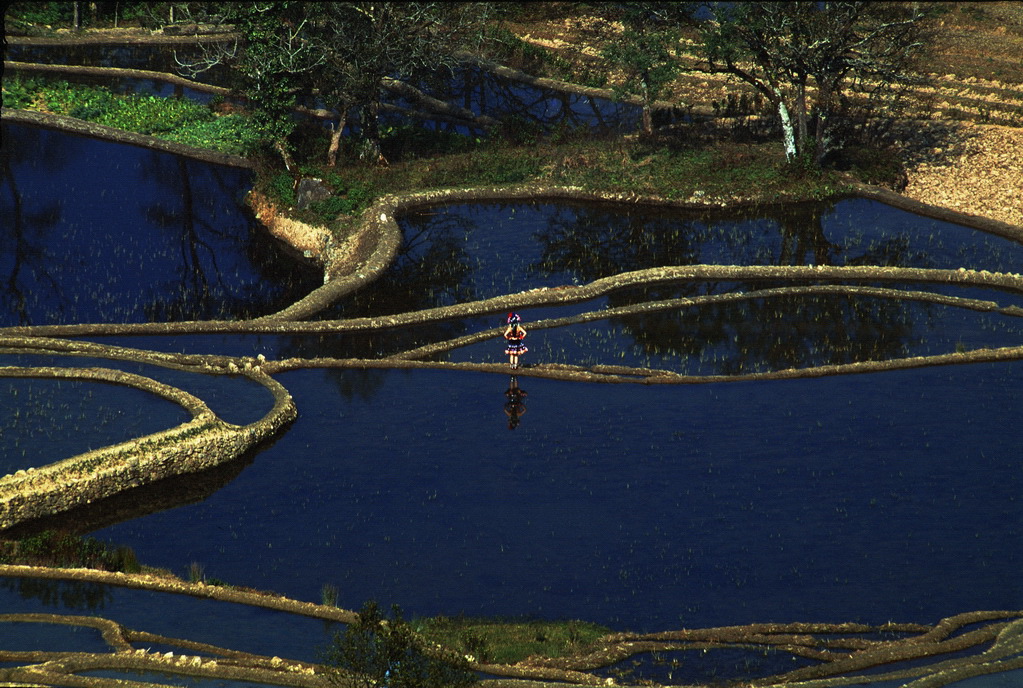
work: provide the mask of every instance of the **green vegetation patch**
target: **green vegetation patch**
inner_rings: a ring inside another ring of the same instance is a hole
[[[260,145],[260,138],[248,117],[235,114],[230,114],[187,123],[157,136],[163,139],[195,147],[215,150],[224,153],[236,155],[245,155],[250,153]]]
[[[16,77],[3,81],[4,102],[8,107],[54,113],[179,143],[236,155],[245,155],[254,150],[259,138],[249,119],[237,114],[218,116],[209,106],[184,98],[168,98],[151,95],[118,94],[105,87],[39,79],[24,79]]]
[[[297,219],[330,226],[347,224],[381,195],[440,189],[527,185],[577,187],[587,191],[645,195],[680,201],[719,203],[740,200],[765,202],[822,198],[849,191],[850,183],[839,171],[811,169],[787,162],[778,146],[771,143],[753,144],[719,143],[713,146],[656,147],[635,137],[627,138],[556,141],[544,140],[528,145],[513,145],[495,138],[468,152],[393,162],[389,167],[367,162],[352,162],[342,168],[329,168],[306,162],[301,175],[325,180],[336,195],[303,211],[292,211]],[[261,172],[256,186],[282,208],[295,206],[293,175],[271,169]],[[853,176],[863,172],[858,166],[848,170]]]
[[[325,653],[325,662],[337,671],[329,677],[335,685],[350,687],[391,686],[395,688],[463,688],[477,683],[477,677],[465,659],[457,655],[441,657],[423,647],[421,638],[404,619],[399,608],[393,606],[391,617],[386,619],[375,602],[370,601],[364,605],[355,622],[348,625],[345,630],[334,635],[332,644]]]
[[[345,142],[347,161],[343,168],[328,168],[318,160],[320,147],[298,151],[303,176],[324,179],[335,195],[295,214],[297,219],[327,225],[360,215],[379,195],[419,190],[531,184],[579,187],[586,190],[642,194],[670,199],[718,202],[739,199],[774,200],[820,198],[845,191],[846,185],[837,172],[787,163],[776,143],[739,143],[718,141],[706,146],[680,132],[665,140],[632,136],[604,138],[569,129],[546,134],[521,123],[484,139],[408,126],[385,128],[384,149],[394,156],[389,167],[358,158],[358,140]],[[193,146],[238,155],[258,154],[260,137],[249,116],[235,112],[219,115],[209,106],[178,98],[115,94],[106,88],[42,79],[5,78],[3,99],[10,107],[53,112]],[[295,206],[293,173],[264,168],[256,185],[277,205],[286,208]],[[861,164],[845,166],[853,175],[892,177],[892,170],[865,172]]]
[[[610,629],[596,624],[576,620],[552,621],[529,619],[496,619],[440,616],[433,618],[417,620],[413,625],[425,639],[473,657],[476,661],[486,663],[515,663],[530,656],[559,657],[579,652],[598,639],[611,633]]]
[[[656,148],[635,139],[595,140],[586,141],[550,142],[529,146],[509,146],[494,142],[478,151],[429,160],[416,160],[385,168],[356,168],[362,179],[379,194],[416,190],[530,184],[576,187],[595,192],[603,191],[657,196],[673,200],[749,199],[768,200],[820,198],[846,190],[847,183],[838,172],[830,170],[809,170],[787,163],[776,144],[720,144],[714,147]]]
[[[137,573],[143,571],[131,547],[113,547],[94,538],[47,530],[38,534],[18,540],[0,540],[0,563],[67,568],[88,568],[129,573]]]

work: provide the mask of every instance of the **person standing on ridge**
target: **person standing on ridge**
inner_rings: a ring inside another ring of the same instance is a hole
[[[507,340],[506,353],[509,357],[509,362],[512,369],[517,369],[519,356],[526,353],[529,349],[522,343],[526,335],[526,330],[520,325],[521,319],[519,315],[515,313],[509,313],[507,317],[507,327],[503,336]]]

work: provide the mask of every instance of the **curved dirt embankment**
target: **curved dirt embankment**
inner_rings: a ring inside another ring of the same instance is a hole
[[[563,657],[532,656],[514,664],[480,663],[466,656],[472,669],[489,676],[480,683],[488,688],[569,685],[612,685],[596,671],[642,654],[731,648],[775,650],[812,660],[812,664],[763,678],[763,685],[810,681],[819,686],[845,685],[867,671],[880,681],[963,678],[1021,668],[1023,612],[982,610],[956,614],[932,624],[888,622],[877,626],[855,623],[754,623],[746,625],[640,633],[611,633]],[[337,676],[331,668],[309,662],[258,655],[181,638],[162,637],[100,616],[0,613],[0,623],[39,623],[94,628],[109,648],[105,651],[62,653],[35,651],[11,653],[0,650],[0,657],[18,660],[21,666],[0,670],[0,681],[29,681],[45,685],[85,685],[74,680],[80,672],[103,669],[150,671],[207,678],[245,680],[281,686],[324,687],[337,684]],[[60,569],[2,564],[0,576],[86,582],[197,597],[281,611],[335,622],[350,623],[358,619],[355,611],[294,600],[275,594],[146,574],[126,574],[84,569]],[[426,643],[422,649],[433,656],[463,659],[455,651]],[[115,688],[121,683],[108,679],[90,679],[88,685]],[[945,656],[950,659],[924,664],[919,661]],[[154,644],[163,648],[158,653],[147,649]]]
[[[325,620],[349,623],[357,618],[356,611],[291,599],[277,593],[206,584],[201,582],[187,582],[175,577],[141,573],[137,574],[104,571],[84,568],[58,568],[20,565],[0,564],[0,577],[41,578],[59,580],[70,580],[106,584],[129,588],[188,595],[194,597],[231,602],[297,614]]]
[[[30,368],[0,367],[0,377],[27,377],[90,380],[130,386],[152,393],[179,404],[193,416],[192,420],[165,431],[91,451],[36,468],[18,471],[0,478],[0,531],[37,519],[72,510],[125,491],[177,475],[202,471],[231,461],[262,441],[275,435],[296,418],[297,410],[288,390],[256,367],[239,368],[233,361],[223,372],[243,374],[267,388],[274,397],[274,405],[264,417],[249,425],[237,426],[219,419],[203,401],[184,391],[145,377],[117,370],[93,368]],[[38,341],[22,349],[17,348],[17,338],[4,338],[4,349],[11,352],[40,353]]]
[[[402,241],[401,231],[396,222],[396,216],[411,209],[451,203],[505,201],[535,201],[554,200],[599,203],[651,205],[684,209],[701,209],[730,206],[755,205],[759,202],[723,198],[709,199],[705,202],[670,201],[662,198],[626,193],[599,193],[571,187],[528,185],[512,187],[483,187],[467,189],[424,191],[381,197],[364,214],[353,235],[339,245],[330,245],[322,257],[325,271],[325,284],[294,304],[278,312],[260,319],[270,321],[303,320],[323,310],[342,296],[355,291],[374,280],[390,265]],[[965,214],[952,209],[937,206],[878,187],[854,184],[855,195],[876,200],[907,211],[952,223],[962,224],[1023,243],[1023,227],[983,216]],[[306,236],[316,231],[310,227]]]

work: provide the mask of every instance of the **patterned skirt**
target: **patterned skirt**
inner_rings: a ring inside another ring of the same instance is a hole
[[[506,351],[505,353],[509,355],[520,355],[526,353],[528,349],[521,340],[508,340]]]

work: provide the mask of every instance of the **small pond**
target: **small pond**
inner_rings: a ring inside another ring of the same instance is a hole
[[[0,275],[4,281],[0,291],[0,323],[7,325],[245,318],[268,314],[298,299],[323,281],[312,266],[284,255],[283,248],[260,228],[242,201],[251,179],[250,171],[206,164],[175,155],[27,126],[4,124],[0,192],[0,214],[7,219],[0,227]]]

